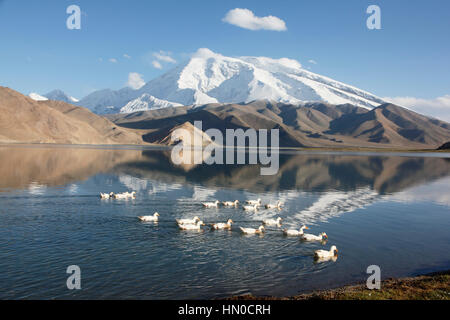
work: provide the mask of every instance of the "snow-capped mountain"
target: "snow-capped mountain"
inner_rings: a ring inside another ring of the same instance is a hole
[[[297,104],[304,102],[319,101],[334,104],[342,104],[347,103],[372,109],[385,101],[369,93],[359,89],[303,69],[298,61],[286,58],[274,59],[263,57],[245,57],[233,58],[224,56],[203,48],[198,50],[188,62],[173,69],[160,77],[152,80],[139,90],[142,92],[149,93],[157,98],[186,105],[213,103],[229,103],[248,102],[256,100],[267,99],[279,102]]]
[[[79,100],[66,94],[66,93],[60,90],[54,90],[44,95],[47,99],[52,100],[62,101],[64,102],[73,104],[79,102]]]
[[[120,113],[131,113],[139,111],[153,110],[162,108],[182,106],[182,104],[174,103],[156,98],[148,94],[144,94],[138,98],[131,101],[120,109]]]
[[[37,101],[46,101],[49,99],[36,93],[33,92],[29,94],[29,97],[34,100]]]
[[[137,98],[142,95],[138,91],[128,87],[115,91],[110,89],[106,89],[94,92],[88,95],[79,101],[77,105],[89,108],[95,113],[100,114],[106,114],[119,113],[121,108],[128,104],[131,101]]]
[[[116,91],[108,89],[94,92],[79,101],[77,105],[87,107],[98,114],[140,111],[178,105],[186,105],[214,103],[239,103],[265,99],[283,103],[298,104],[306,102],[326,102],[332,104],[343,104],[347,103],[371,109],[383,103],[382,99],[372,94],[354,87],[311,72],[303,68],[298,61],[286,58],[276,59],[264,57],[227,57],[202,47],[192,56],[190,60],[177,66],[159,77],[152,80],[139,89],[125,88]]]

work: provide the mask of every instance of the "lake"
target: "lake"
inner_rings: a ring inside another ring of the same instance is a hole
[[[0,299],[211,299],[246,294],[283,296],[367,281],[367,266],[380,265],[382,278],[410,276],[450,268],[450,153],[394,153],[285,152],[280,155],[280,170],[276,176],[261,176],[259,165],[218,165],[176,166],[170,162],[170,151],[159,148],[106,148],[54,146],[0,146]],[[238,226],[258,228],[263,218],[283,217],[283,227],[297,228],[306,223],[311,234],[326,232],[329,238],[327,243],[305,243],[294,237],[285,237],[277,227],[269,227],[263,236],[242,235]],[[203,209],[201,202],[219,200],[224,201],[258,199],[266,203],[284,202],[283,210],[261,210],[256,213],[247,213],[240,208]],[[207,225],[201,232],[179,231],[175,218],[190,218],[197,215],[207,223],[226,221],[230,217],[235,223],[231,231],[211,231]],[[316,263],[312,256],[316,249],[328,249],[335,244],[340,252],[336,261]],[[67,290],[68,265],[78,265],[81,269],[81,290]],[[99,192],[122,192],[137,191],[136,200],[100,200]],[[157,224],[140,222],[136,217],[155,213],[160,212],[160,220]]]

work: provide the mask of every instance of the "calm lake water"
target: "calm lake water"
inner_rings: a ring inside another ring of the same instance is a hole
[[[245,294],[282,296],[367,281],[366,267],[373,264],[381,266],[382,278],[408,276],[450,268],[450,154],[370,154],[294,152],[280,155],[280,172],[275,176],[260,176],[258,165],[240,166],[176,166],[170,163],[170,152],[156,149],[139,150],[54,147],[5,147],[0,147],[0,299],[206,299]],[[328,243],[303,243],[297,238],[286,238],[274,227],[269,228],[264,236],[243,236],[238,227],[258,227],[263,218],[283,217],[285,227],[298,227],[304,223],[310,227],[309,233],[327,232],[329,238]],[[201,201],[255,199],[260,197],[265,204],[282,200],[285,205],[282,211],[262,210],[255,214],[232,208],[203,209]],[[206,226],[203,232],[178,231],[174,219],[199,216],[207,223],[233,219],[235,223],[231,231],[210,231]],[[71,291],[66,288],[66,267],[77,264],[81,269],[81,291]],[[335,262],[314,263],[313,252],[318,249],[328,249],[332,244],[339,248],[339,256]],[[135,200],[100,200],[98,193],[132,191],[138,192]],[[161,216],[158,224],[140,222],[136,216],[153,214],[156,210]]]

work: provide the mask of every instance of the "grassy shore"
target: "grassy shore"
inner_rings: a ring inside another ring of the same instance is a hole
[[[397,279],[389,279],[382,281],[381,290],[368,290],[365,284],[350,286],[346,286],[341,288],[314,292],[290,297],[270,297],[240,296],[232,297],[228,300],[450,300],[450,270],[434,273],[421,276]]]

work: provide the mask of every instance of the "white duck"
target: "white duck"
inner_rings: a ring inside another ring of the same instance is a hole
[[[239,202],[239,200],[235,200],[234,202],[232,201],[226,201],[222,202],[222,205],[227,207],[238,206]]]
[[[127,195],[123,193],[118,193],[120,194],[114,194],[114,199],[127,199],[128,197]]]
[[[285,235],[290,236],[303,236],[304,234],[304,229],[310,229],[307,226],[303,225],[299,230],[289,229],[284,229],[283,232]]]
[[[257,206],[261,205],[261,199],[256,199],[258,200],[247,200],[246,203],[252,205],[257,205]]]
[[[136,197],[136,193],[134,190],[133,192],[129,193],[131,192],[127,192],[116,194],[114,194],[114,198],[117,199],[126,199],[131,198],[135,199]]]
[[[255,213],[258,209],[258,205],[254,204],[256,205],[253,205],[243,206],[243,210],[246,211],[255,211]]]
[[[201,226],[205,225],[204,224],[203,221],[199,220],[196,224],[180,224],[178,225],[181,230],[201,230]]]
[[[282,203],[281,201],[278,201],[277,204],[266,204],[265,207],[267,209],[281,209]]]
[[[240,230],[245,234],[261,234],[265,232],[265,230],[264,226],[260,226],[258,229],[250,228],[246,228],[240,227]]]
[[[219,202],[220,203],[219,201],[214,201],[216,202],[208,202],[202,203],[203,206],[207,208],[219,207],[218,206]]]
[[[327,239],[328,239],[327,233],[323,232],[319,235],[307,234],[303,234],[302,236],[302,240],[309,241],[321,241]]]
[[[337,256],[338,251],[337,247],[333,245],[330,249],[329,251],[323,250],[316,250],[314,253],[314,255],[315,259],[325,261],[333,258],[336,256]]]
[[[179,225],[190,224],[196,224],[199,220],[200,222],[200,218],[197,216],[195,216],[195,217],[191,219],[192,218],[182,219],[176,219],[176,221]]]
[[[218,223],[212,224],[212,228],[216,230],[231,229],[231,227],[233,223],[232,219],[227,219],[229,220],[225,223]]]
[[[100,198],[103,199],[109,199],[114,197],[114,193],[112,192],[108,194],[106,193],[100,193]]]
[[[158,212],[156,212],[152,215],[148,216],[139,216],[138,219],[144,222],[158,222],[159,216],[160,216]]]
[[[266,219],[262,221],[263,223],[264,224],[268,226],[274,226],[281,227],[281,223],[283,219],[280,217],[276,218],[278,219]]]

